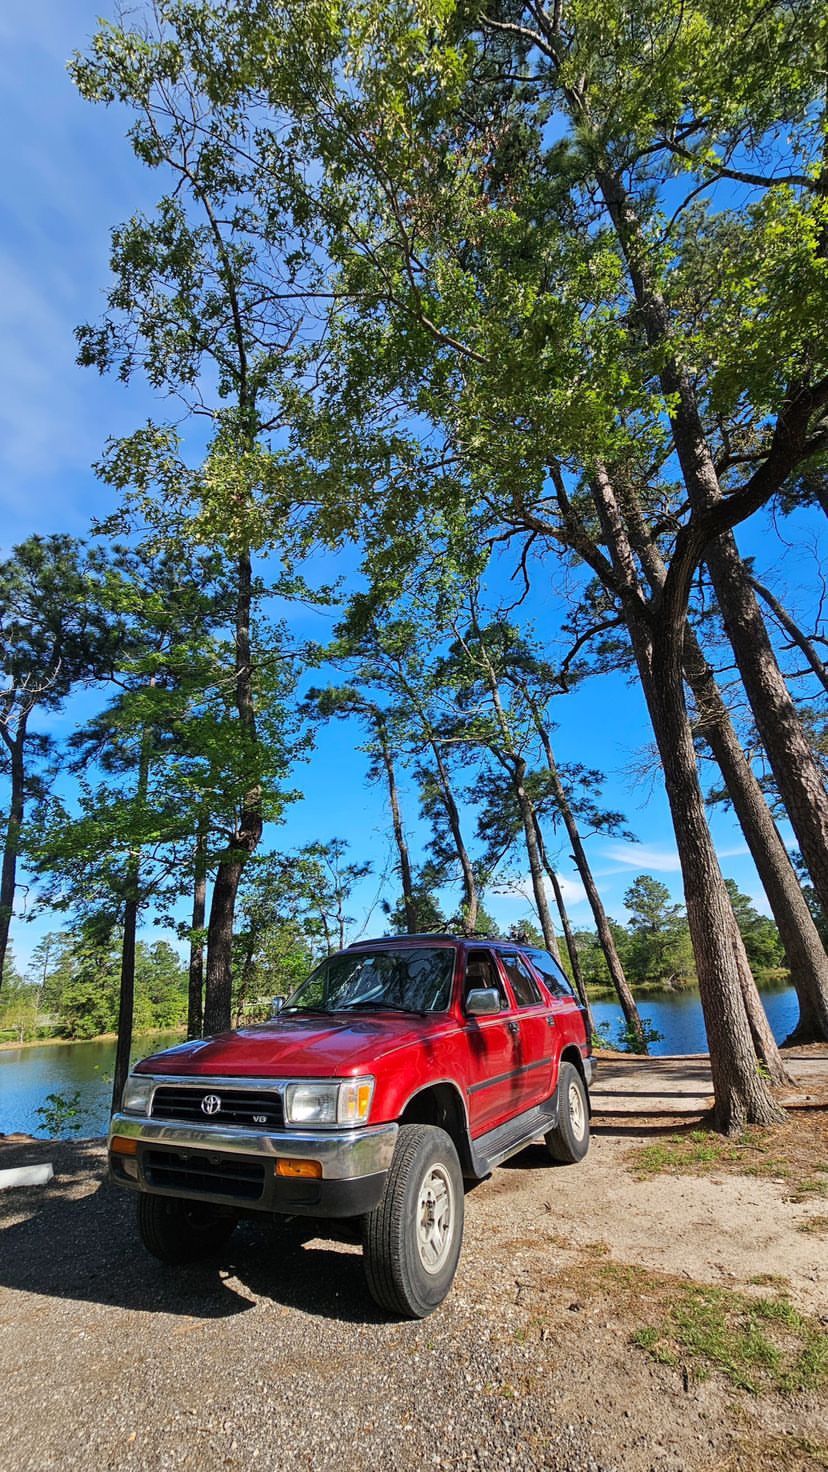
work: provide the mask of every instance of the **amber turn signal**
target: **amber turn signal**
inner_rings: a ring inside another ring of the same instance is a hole
[[[135,1138],[115,1136],[111,1140],[109,1148],[112,1153],[124,1156],[136,1156],[138,1152],[138,1140]]]
[[[277,1158],[275,1162],[275,1171],[278,1176],[287,1177],[322,1178],[322,1167],[319,1161],[303,1159]]]

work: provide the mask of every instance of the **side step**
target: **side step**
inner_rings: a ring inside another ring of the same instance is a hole
[[[491,1173],[494,1168],[523,1148],[538,1136],[555,1127],[558,1121],[557,1091],[552,1097],[504,1124],[471,1141],[471,1152],[472,1164],[475,1175],[482,1178]]]

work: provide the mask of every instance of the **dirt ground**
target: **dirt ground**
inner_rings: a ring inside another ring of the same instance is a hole
[[[394,1322],[375,1309],[365,1291],[358,1245],[319,1236],[311,1223],[266,1229],[243,1223],[218,1264],[183,1270],[166,1269],[145,1254],[134,1236],[132,1198],[104,1181],[102,1144],[5,1146],[0,1165],[53,1159],[57,1177],[46,1187],[0,1192],[0,1444],[5,1472],[42,1472],[82,1465],[118,1469],[340,1469],[344,1461],[358,1466],[548,1469],[553,1472],[743,1472],[828,1467],[828,1426],[824,1390],[804,1372],[824,1353],[828,1306],[828,1051],[806,1049],[788,1060],[797,1083],[789,1123],[732,1149],[697,1132],[710,1090],[706,1059],[602,1059],[593,1093],[593,1141],[580,1167],[552,1167],[541,1145],[532,1146],[467,1195],[464,1249],[455,1287],[442,1309],[420,1324]],[[751,1327],[749,1370],[731,1361],[709,1329],[736,1304],[749,1317],[754,1304],[773,1329],[806,1336],[807,1355],[787,1377]]]

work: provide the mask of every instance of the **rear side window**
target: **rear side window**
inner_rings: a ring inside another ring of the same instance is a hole
[[[531,949],[528,953],[532,963],[541,975],[550,992],[555,996],[573,998],[573,992],[570,984],[560,966],[545,952]]]
[[[501,953],[500,957],[519,1007],[525,1007],[540,1004],[543,999],[539,989],[526,964],[517,953]]]

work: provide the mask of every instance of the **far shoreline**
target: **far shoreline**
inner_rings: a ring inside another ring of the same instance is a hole
[[[89,1038],[69,1038],[54,1036],[36,1039],[28,1039],[22,1042],[8,1041],[0,1042],[0,1052],[38,1047],[63,1046],[71,1046],[83,1044],[117,1042],[118,1034],[114,1032],[109,1032]],[[133,1033],[133,1040],[163,1036],[179,1035],[186,1037],[186,1023],[177,1026],[156,1028]]]

